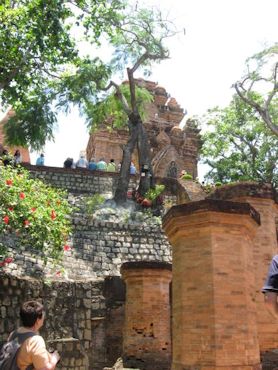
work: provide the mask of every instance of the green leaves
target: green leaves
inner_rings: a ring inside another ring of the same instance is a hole
[[[70,218],[71,208],[66,200],[64,192],[54,189],[37,180],[31,179],[28,172],[21,167],[15,168],[9,166],[5,167],[1,166],[0,170],[0,234],[3,236],[11,234],[16,236],[17,244],[18,249],[25,245],[36,250],[40,251],[46,260],[50,257],[57,261],[63,256],[63,247],[70,231]],[[6,251],[2,243],[2,250],[0,256],[0,262],[4,258]]]
[[[201,153],[203,162],[210,165],[211,169],[206,176],[209,179],[226,183],[231,181],[252,180],[262,182],[268,182],[278,185],[278,138],[269,131],[264,125],[258,114],[251,106],[243,102],[238,96],[235,96],[229,106],[223,109],[216,108],[209,111],[205,118],[209,126],[208,132],[204,134],[203,138],[204,142]],[[260,95],[252,93],[254,101],[260,102],[262,98]]]
[[[41,148],[48,139],[52,138],[54,125],[56,119],[55,104],[57,97],[60,92],[59,87],[64,86],[68,87],[67,102],[72,101],[80,103],[80,99],[85,95],[87,82],[99,78],[100,70],[96,71],[94,76],[84,73],[82,66],[88,65],[88,60],[80,61],[74,33],[75,21],[90,18],[90,25],[95,28],[95,39],[103,32],[113,18],[118,19],[117,11],[121,8],[121,1],[113,1],[109,2],[102,0],[73,1],[55,0],[30,0],[26,1],[6,1],[1,3],[0,12],[0,49],[6,51],[0,54],[0,99],[1,109],[11,105],[17,114],[5,129],[8,144],[27,145],[35,149]],[[74,65],[80,73],[79,77],[74,79],[74,85],[70,86],[69,81],[66,77],[67,65]],[[83,87],[77,92],[77,87]],[[93,60],[89,62],[96,64]],[[90,69],[86,67],[86,72]]]
[[[0,55],[0,103],[3,107],[12,106],[17,115],[5,126],[6,141],[11,145],[29,146],[37,150],[44,146],[45,142],[53,137],[57,109],[62,109],[67,112],[70,104],[77,104],[88,119],[88,124],[94,127],[104,115],[104,108],[115,115],[114,125],[117,127],[127,121],[121,105],[114,103],[103,93],[114,73],[125,72],[127,67],[131,67],[133,75],[138,68],[143,68],[145,73],[149,74],[152,63],[168,58],[168,51],[163,41],[176,33],[171,22],[163,18],[160,11],[152,8],[140,8],[138,4],[122,0],[48,0],[1,1],[0,12],[0,49],[6,51]],[[97,49],[103,42],[110,47],[111,55],[104,58],[110,62],[105,62],[97,56]],[[84,57],[84,53],[79,50],[79,41],[85,42],[89,56]],[[142,113],[140,95],[138,106]]]
[[[267,48],[247,59],[246,66],[247,71],[245,75],[241,80],[234,84],[235,89],[240,98],[251,107],[255,109],[260,116],[267,127],[278,137],[278,95],[277,97],[278,89],[278,82],[277,78],[278,74],[278,43],[275,44]],[[260,94],[262,98],[260,102],[253,99],[254,94]]]
[[[89,99],[87,100],[84,108],[84,112],[87,117],[88,126],[90,127],[92,131],[98,128],[100,124],[105,124],[112,129],[115,128],[120,128],[126,126],[128,121],[128,117],[123,108],[121,102],[118,98],[115,91],[112,91],[112,93],[102,100],[96,103],[92,102],[92,104]],[[138,110],[141,117],[144,120],[146,116],[145,104],[152,101],[153,97],[146,89],[136,86],[135,92],[136,96]],[[122,93],[130,106],[130,95],[129,84],[125,83],[119,87]]]

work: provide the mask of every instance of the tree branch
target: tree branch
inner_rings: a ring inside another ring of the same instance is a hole
[[[110,82],[107,87],[106,87],[101,90],[106,91],[107,91],[112,87],[114,87],[116,90],[116,94],[118,98],[121,102],[124,110],[127,115],[130,116],[132,112],[130,108],[126,99],[122,93],[118,84],[117,85],[114,81],[110,81]]]

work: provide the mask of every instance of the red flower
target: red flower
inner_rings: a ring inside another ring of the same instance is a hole
[[[61,275],[61,271],[57,271],[56,274],[56,276],[60,276]]]
[[[56,219],[56,214],[54,210],[52,210],[51,213],[51,219],[54,220]]]
[[[6,259],[5,257],[4,264],[8,264],[13,262],[13,258],[11,257],[7,257]]]
[[[10,223],[9,222],[9,215],[8,217],[7,215],[3,217],[3,222],[6,224]]]
[[[13,183],[14,182],[10,179],[7,179],[6,181],[6,185],[11,186]]]
[[[21,198],[19,199],[24,199],[25,197],[25,195],[22,191],[19,196]]]
[[[24,220],[24,226],[27,227],[30,223],[30,221],[28,220]]]
[[[71,250],[71,247],[68,245],[64,245],[63,249],[65,250],[63,251],[67,251]]]
[[[9,207],[8,210],[12,212],[14,209],[13,207]]]
[[[31,210],[33,212],[37,211],[36,210],[36,207],[32,207]]]

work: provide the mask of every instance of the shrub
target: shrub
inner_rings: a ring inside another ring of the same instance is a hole
[[[92,214],[98,209],[100,205],[104,203],[105,199],[105,197],[99,194],[94,194],[93,196],[89,197],[89,198],[86,203],[87,208],[87,212],[88,214]]]
[[[71,219],[70,220],[71,208],[67,200],[65,192],[51,187],[36,179],[31,179],[28,171],[20,167],[0,166],[0,234],[3,236],[11,234],[15,237],[15,246],[18,250],[23,246],[27,245],[41,252],[46,263],[48,256],[59,262],[63,254],[63,250],[68,246],[64,246],[70,231]],[[11,262],[11,258],[7,257],[7,247],[1,242],[0,249],[0,265]]]
[[[215,182],[215,186],[218,187],[222,186],[222,183],[220,182]]]
[[[185,175],[182,175],[181,179],[186,180],[192,180],[193,179],[192,175],[191,175],[187,173],[183,174]]]
[[[146,198],[150,200],[150,201],[154,201],[164,190],[165,189],[165,185],[161,185],[163,184],[159,185],[155,185],[155,188],[151,188],[146,192],[145,197]]]

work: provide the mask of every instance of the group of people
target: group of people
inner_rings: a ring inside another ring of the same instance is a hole
[[[114,159],[110,159],[110,163],[106,163],[105,158],[100,158],[98,162],[93,158],[89,161],[86,159],[84,154],[81,154],[79,158],[75,164],[73,158],[68,157],[64,162],[64,168],[86,168],[93,171],[96,170],[100,171],[115,172],[119,172],[121,167],[121,162],[117,166]],[[3,149],[0,158],[4,166],[11,165],[16,165],[22,162],[21,152],[17,149],[13,156],[9,153],[7,149]],[[42,152],[36,160],[36,166],[45,166],[45,158]],[[137,172],[136,168],[133,162],[131,162],[130,167],[130,174],[134,176]]]
[[[1,161],[4,166],[11,165],[16,165],[21,163],[22,161],[22,159],[20,151],[17,149],[14,154],[13,156],[9,153],[7,149],[4,148],[2,151],[1,156],[0,154]]]
[[[67,158],[64,163],[64,168],[86,168],[93,171],[97,170],[100,171],[115,172],[119,172],[121,167],[121,163],[120,162],[117,166],[114,159],[110,159],[109,163],[106,162],[104,158],[100,158],[97,162],[93,157],[89,162],[85,157],[85,155],[81,154],[80,157],[76,163],[74,163],[73,158]],[[130,169],[130,174],[135,175],[137,172],[136,168],[133,162],[131,162]]]

